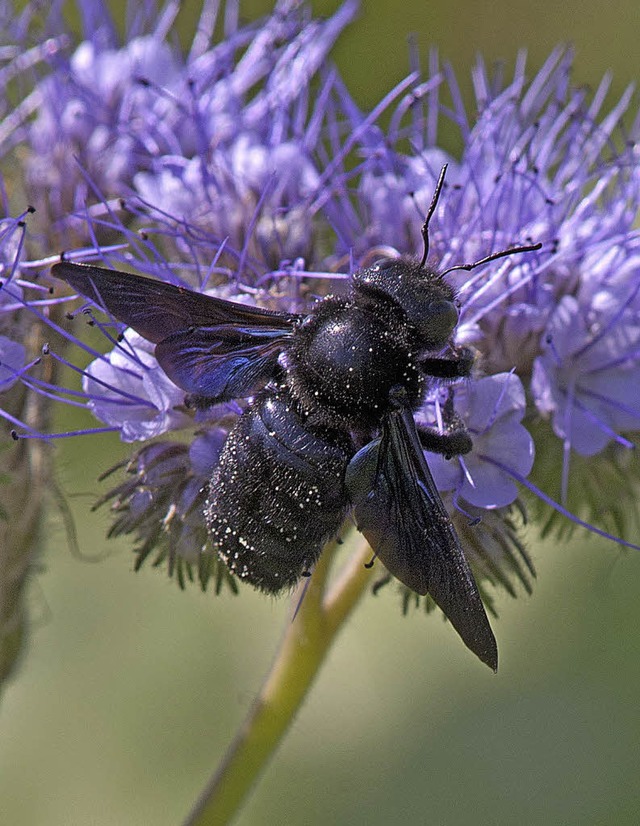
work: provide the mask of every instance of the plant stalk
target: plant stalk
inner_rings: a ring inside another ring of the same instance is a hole
[[[362,536],[354,531],[347,543],[358,543],[350,555],[349,560],[335,581],[329,584],[329,577],[338,546],[334,542],[324,550],[305,591],[299,588],[293,596],[293,619],[289,620],[278,650],[258,696],[220,765],[185,822],[186,826],[221,826],[232,821],[292,723],[318,673],[335,638],[370,583],[374,573],[364,565],[371,558],[371,550]]]

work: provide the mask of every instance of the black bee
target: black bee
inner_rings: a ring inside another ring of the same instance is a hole
[[[497,646],[472,574],[427,465],[423,449],[456,456],[471,450],[471,439],[462,425],[454,423],[445,433],[416,425],[413,415],[423,401],[428,382],[468,376],[474,359],[469,349],[453,347],[452,336],[458,320],[454,291],[442,276],[454,269],[470,269],[504,256],[538,249],[540,245],[516,247],[440,273],[425,265],[429,251],[428,228],[444,183],[446,165],[442,170],[423,228],[424,252],[419,264],[407,258],[387,258],[354,273],[347,297],[329,296],[317,302],[307,315],[278,313],[230,302],[127,273],[60,261],[51,272],[155,345],[156,359],[167,375],[201,407],[248,396],[253,399],[230,432],[210,484],[204,516],[217,553],[234,574],[266,592],[275,593],[293,585],[313,567],[327,541],[336,536],[349,511],[387,571],[420,595],[430,594],[468,646],[485,664],[497,669]]]

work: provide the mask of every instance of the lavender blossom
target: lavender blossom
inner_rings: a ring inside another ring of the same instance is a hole
[[[512,477],[501,468],[510,468],[525,477],[529,475],[534,461],[534,444],[531,436],[521,422],[526,410],[525,390],[516,374],[496,374],[455,386],[453,393],[454,407],[473,439],[473,448],[470,454],[449,460],[438,454],[429,454],[429,464],[439,491],[454,491],[454,497],[478,508],[494,509],[511,505],[519,494]],[[437,397],[434,402],[439,407]]]
[[[448,404],[474,437],[472,452],[454,461],[428,456],[478,575],[512,591],[512,574],[528,587],[532,568],[517,535],[516,517],[527,491],[557,487],[561,512],[571,503],[568,468],[577,453],[609,466],[612,446],[628,452],[640,424],[640,410],[633,389],[640,374],[639,233],[633,228],[640,186],[636,122],[625,142],[618,141],[622,118],[632,106],[630,92],[603,115],[608,78],[591,98],[570,84],[571,53],[557,49],[530,82],[522,56],[508,84],[478,61],[473,73],[477,113],[465,112],[453,72],[432,59],[428,77],[409,76],[370,113],[361,112],[326,59],[337,34],[354,15],[355,5],[348,1],[327,22],[311,21],[301,5],[283,0],[261,25],[228,25],[223,42],[211,45],[212,24],[205,20],[186,56],[169,43],[172,8],[119,43],[100,3],[86,4],[85,39],[62,52],[63,32],[54,31],[49,74],[38,82],[39,105],[21,134],[29,153],[29,194],[51,214],[64,219],[108,266],[132,267],[161,280],[264,307],[303,313],[331,290],[345,290],[350,272],[381,255],[420,255],[421,226],[443,163],[449,165],[444,193],[430,224],[430,264],[457,288],[460,315],[455,344],[473,347],[477,355],[473,377],[445,388],[430,387],[418,419],[445,428]],[[195,411],[159,368],[149,343],[93,310],[88,319],[105,333],[105,354],[86,345],[77,324],[42,313],[51,328],[93,355],[72,402],[86,406],[107,429],[117,429],[124,440],[145,442],[128,467],[128,479],[101,499],[114,503],[114,533],[134,533],[140,561],[153,553],[173,571],[211,557],[199,518],[203,493],[224,437],[243,408],[232,403]],[[459,129],[463,152],[456,160],[437,142],[442,118]],[[540,241],[542,250],[468,268],[493,252]],[[192,450],[164,438],[173,430],[193,431]],[[551,481],[534,461],[534,454],[552,458],[557,478]],[[376,122],[383,111],[391,112],[386,132]],[[448,91],[455,104],[451,112],[441,102]],[[53,347],[51,358],[68,358]],[[627,476],[640,476],[634,463]]]
[[[279,0],[272,15],[259,26],[227,26],[223,43],[210,44],[217,17],[205,6],[192,47],[185,56],[167,41],[179,6],[169,3],[148,31],[139,27],[121,44],[105,7],[101,2],[84,3],[85,39],[67,55],[55,54],[54,70],[38,84],[39,105],[26,137],[33,150],[28,163],[29,185],[56,218],[64,217],[100,194],[121,198],[135,191],[148,205],[207,228],[221,241],[228,236],[239,247],[269,178],[273,191],[268,195],[274,209],[291,200],[297,205],[313,186],[314,172],[303,156],[313,148],[320,124],[313,125],[306,149],[294,123],[304,116],[310,81],[324,62],[337,35],[355,15],[356,2],[349,0],[327,22],[308,20],[304,9],[294,0]],[[238,16],[235,2],[227,7],[227,22]],[[287,146],[287,133],[292,131],[295,142]]]
[[[95,508],[110,501],[114,520],[108,535],[134,534],[136,541],[136,570],[153,554],[155,566],[166,563],[169,574],[175,576],[181,587],[197,578],[203,589],[207,588],[212,578],[217,594],[225,584],[236,593],[238,583],[210,548],[202,513],[205,502],[207,485],[227,434],[221,427],[197,436],[190,446],[174,442],[154,442],[143,447],[125,466],[128,478],[97,501]],[[103,478],[120,469],[120,464],[106,473]]]
[[[534,361],[532,388],[540,411],[551,415],[554,433],[581,455],[592,456],[602,451],[612,439],[627,447],[628,441],[620,434],[637,429],[640,412],[640,402],[637,391],[640,381],[640,317],[637,310],[620,302],[620,296],[600,295],[585,308],[574,296],[563,296],[550,319],[546,332],[543,354]],[[640,280],[632,288],[636,295],[640,287]]]
[[[131,331],[113,350],[104,357],[98,358],[87,367],[83,383],[83,389],[87,397],[87,405],[94,415],[106,424],[118,427],[124,441],[144,441],[188,425],[192,419],[179,410],[185,394],[171,382],[161,369],[152,353],[154,346]]]

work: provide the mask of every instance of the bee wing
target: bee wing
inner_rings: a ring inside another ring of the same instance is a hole
[[[422,595],[429,594],[440,607],[468,647],[493,670],[497,670],[497,646],[474,579],[451,521],[445,509],[426,462],[417,434],[412,414],[408,409],[391,412],[384,421],[382,435],[368,444],[355,455],[348,466],[345,480],[354,509],[356,524],[389,572],[411,589]]]
[[[173,334],[156,345],[155,354],[159,364],[172,381],[187,392],[210,399],[212,403],[250,396],[263,387],[276,375],[278,358],[291,331],[287,333],[262,329],[253,333],[240,332],[229,325],[197,328]]]
[[[217,402],[250,395],[269,381],[276,374],[278,358],[295,325],[303,316],[273,312],[228,301],[155,280],[120,271],[62,261],[52,266],[52,273],[155,345],[159,364],[176,385],[187,391]]]

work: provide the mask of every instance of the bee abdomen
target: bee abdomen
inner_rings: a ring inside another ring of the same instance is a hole
[[[288,392],[262,394],[240,418],[230,433],[211,481],[209,494],[204,513],[213,543],[222,559],[234,574],[266,592],[273,593],[292,586],[314,565],[327,541],[337,534],[349,508],[344,485],[344,471],[354,451],[344,433],[312,431],[294,408]]]

